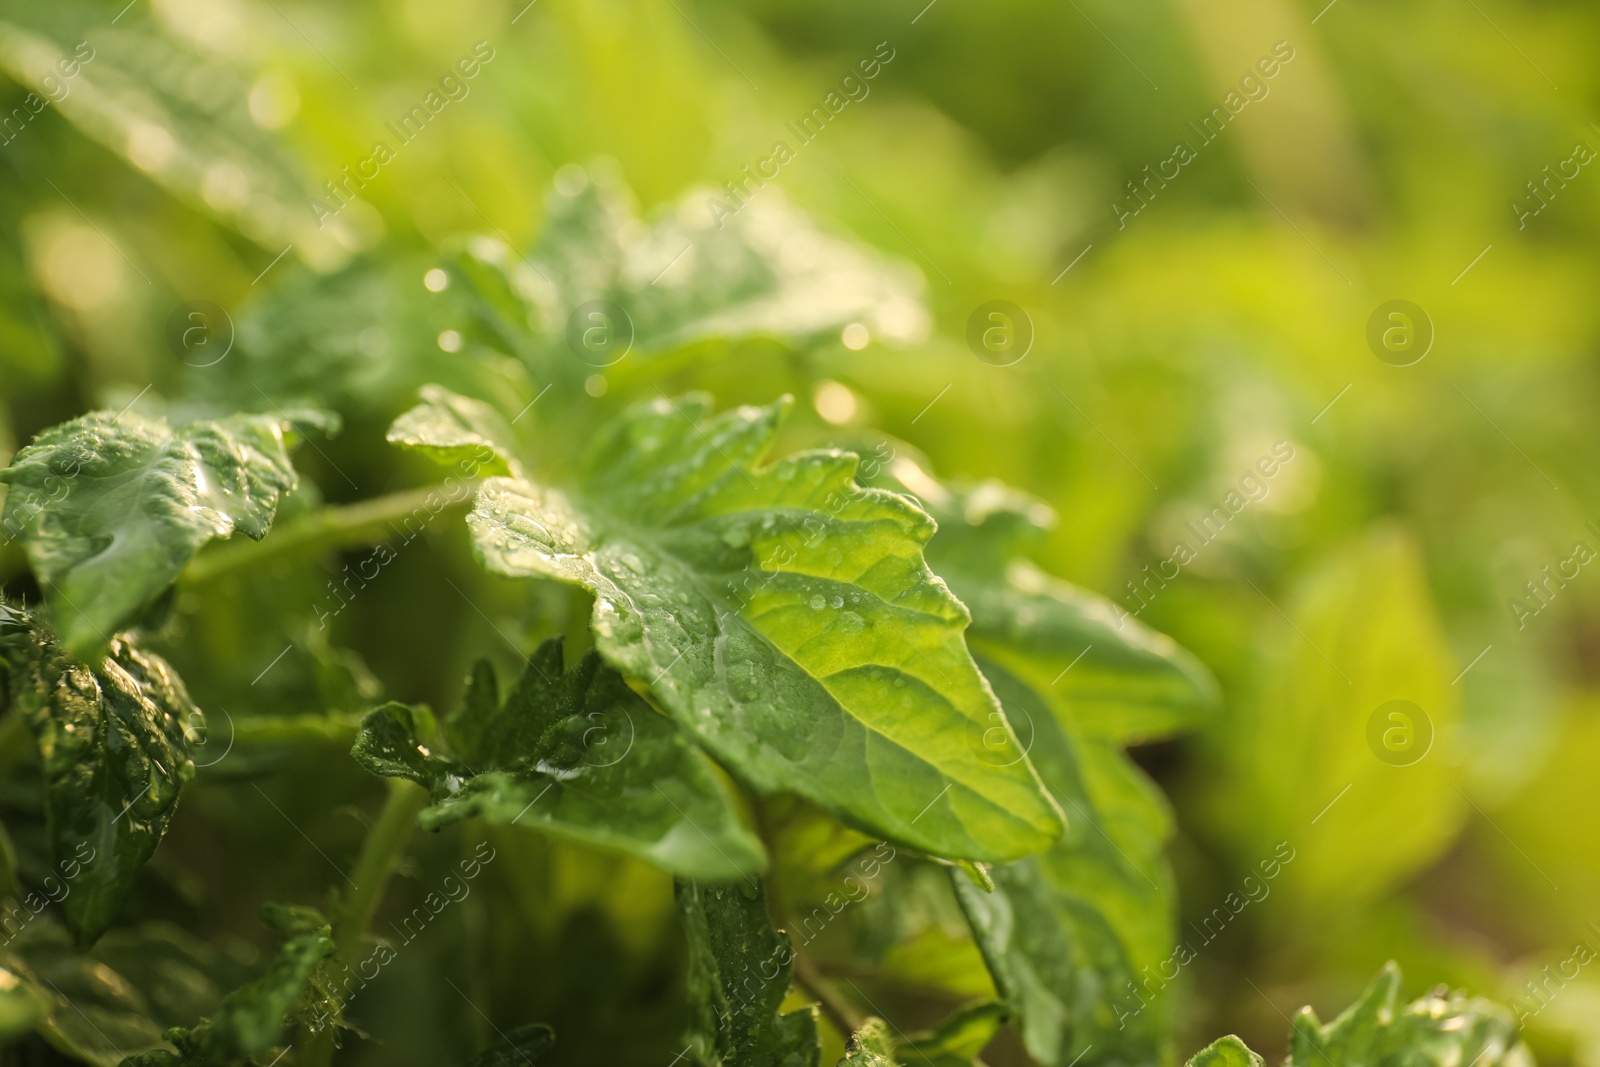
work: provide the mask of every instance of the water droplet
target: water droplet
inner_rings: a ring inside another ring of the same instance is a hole
[[[825,605],[825,601],[821,594],[815,594],[810,598],[809,603],[812,610],[821,610]]]
[[[842,596],[834,595],[830,601],[830,605],[835,609],[839,609],[843,607],[844,601]]]

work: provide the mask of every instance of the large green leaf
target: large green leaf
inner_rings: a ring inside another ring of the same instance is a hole
[[[816,1067],[820,1056],[815,1007],[779,1015],[778,1010],[789,990],[795,952],[785,935],[773,927],[766,913],[764,895],[758,883],[752,880],[722,886],[677,881],[676,895],[688,938],[690,962],[689,979],[693,1021],[688,1037],[690,1062],[700,1067]]]
[[[104,644],[175,579],[192,555],[210,540],[240,531],[257,541],[266,535],[281,499],[296,486],[296,476],[288,457],[289,419],[245,414],[178,427],[130,413],[95,412],[47,430],[17,454],[0,479],[9,486],[4,523],[25,541],[30,564],[48,594],[58,632],[73,654],[83,656]]]
[[[741,824],[732,799],[709,760],[685,738],[675,724],[652,709],[592,651],[570,670],[563,671],[561,641],[553,638],[534,652],[518,685],[501,704],[491,668],[484,662],[475,670],[463,710],[445,725],[451,759],[423,746],[412,711],[404,705],[388,704],[367,715],[353,752],[357,759],[373,773],[409,778],[430,789],[434,803],[418,817],[422,826],[433,828],[477,815],[497,824],[521,824],[564,837],[627,851],[686,878],[725,879],[758,871],[766,859],[759,841]]]
[[[1046,785],[1067,814],[1069,831],[1045,854],[991,870],[996,890],[987,894],[957,872],[952,879],[1000,991],[1017,1010],[1026,1047],[1042,1065],[1061,1067],[1076,1060],[1146,1062],[1162,1058],[1171,1011],[1165,998],[1146,1006],[1141,971],[1162,961],[1173,947],[1174,884],[1161,850],[1172,828],[1165,800],[1121,750],[1130,741],[1152,739],[1198,721],[1215,701],[1215,684],[1194,658],[1097,597],[1046,574],[1022,558],[1023,549],[1047,529],[1054,516],[1039,502],[993,483],[954,489],[938,483],[904,454],[881,474],[881,481],[916,493],[940,524],[928,559],[974,613],[967,640]],[[1003,743],[987,756],[999,763],[1014,758]]]
[[[593,624],[598,650],[621,671],[648,684],[681,726],[758,792],[793,790],[864,829],[939,855],[1003,861],[1042,850],[1061,833],[1061,817],[1020,750],[1008,765],[982,758],[984,732],[1005,734],[1005,718],[963,643],[968,613],[923,561],[922,549],[935,527],[906,497],[856,485],[854,454],[813,450],[760,466],[787,402],[711,415],[709,398],[698,395],[637,405],[600,432],[577,479],[485,481],[469,521],[479,556],[490,569],[507,575],[551,578],[584,586],[596,596]]]
[[[60,902],[67,921],[80,943],[92,942],[110,925],[138,870],[154,852],[174,812],[181,788],[195,773],[185,735],[203,722],[180,680],[162,659],[139,649],[126,634],[114,638],[105,656],[92,667],[76,662],[29,612],[0,605],[0,653],[15,709],[27,719],[41,754],[49,832],[57,863],[72,865],[72,889]]]

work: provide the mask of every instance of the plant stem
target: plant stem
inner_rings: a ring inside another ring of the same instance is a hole
[[[355,962],[367,928],[382,899],[389,877],[397,863],[414,828],[417,814],[430,802],[428,792],[414,783],[401,779],[391,779],[388,783],[388,796],[378,819],[366,836],[351,879],[355,887],[339,906],[333,919],[337,961],[347,964]]]
[[[382,899],[388,880],[399,860],[415,824],[416,816],[429,803],[428,793],[418,785],[401,779],[390,779],[384,808],[364,840],[351,881],[357,887],[335,908],[331,918],[334,930],[335,953],[334,962],[346,966],[356,962],[366,930]],[[330,1067],[336,1050],[337,1027],[332,1026],[309,1036],[302,1034],[301,1053],[295,1058],[299,1067]]]
[[[185,569],[180,581],[189,586],[198,585],[234,571],[292,553],[374,543],[393,533],[392,522],[422,511],[426,521],[466,505],[472,499],[470,495],[458,501],[451,500],[443,485],[431,485],[350,504],[323,508],[291,524],[262,541],[231,543],[200,555]],[[443,507],[429,508],[428,499],[443,500]]]

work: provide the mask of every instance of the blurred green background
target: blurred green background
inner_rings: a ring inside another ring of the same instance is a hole
[[[1329,1015],[1393,956],[1415,988],[1455,984],[1533,1008],[1523,983],[1566,959],[1600,911],[1600,569],[1575,562],[1600,546],[1596,272],[1600,182],[1575,146],[1600,145],[1595,64],[1600,15],[1591,5],[1496,0],[1135,2],[722,0],[348,0],[122,0],[5,9],[4,111],[22,104],[30,32],[97,49],[60,104],[5,132],[0,168],[0,459],[45,427],[88,409],[207,396],[205,380],[167,344],[168,319],[184,301],[207,299],[260,330],[289,327],[248,310],[267,291],[307,291],[361,256],[419,277],[439,242],[489,232],[525,249],[539,237],[546,191],[568,163],[613,169],[647,211],[738,177],[784,141],[795,154],[758,198],[783,197],[919,272],[932,322],[895,342],[853,335],[804,353],[756,343],[727,345],[638,388],[710,386],[724,405],[793,392],[808,402],[796,438],[879,428],[923,450],[941,474],[1000,479],[1043,497],[1060,515],[1039,562],[1117,601],[1195,652],[1223,683],[1223,712],[1201,733],[1135,753],[1173,800],[1183,926],[1196,929],[1283,842],[1295,857],[1182,977],[1182,1049],[1234,1030],[1269,1057],[1283,1050],[1284,1015],[1307,1001]],[[304,675],[343,678],[350,708],[377,692],[447,707],[457,688],[418,667],[507,649],[430,567],[486,588],[453,529],[408,558],[339,639],[363,657],[330,651]],[[660,1005],[675,972],[652,947],[675,935],[659,884],[631,865],[578,857],[554,874],[534,858],[503,875],[541,952],[582,957],[603,940],[643,1005]],[[317,493],[342,501],[422,481],[355,485],[394,472],[380,429],[413,399],[411,380],[361,384],[341,438],[299,458]],[[494,53],[475,79],[322,230],[305,199],[357,161],[479,41]],[[245,710],[239,677],[277,643],[225,609],[179,605],[208,667],[177,660],[201,704]],[[1541,1061],[1600,1066],[1600,977],[1586,969],[1527,1024]],[[1021,362],[995,367],[964,342],[974,308],[998,298],[1025,308],[1035,339]],[[1422,708],[1434,739],[1420,762],[1389,766],[1368,746],[1368,718],[1393,698]],[[1368,347],[1369,318],[1396,298],[1422,308],[1434,339],[1421,361],[1396,367]],[[1282,441],[1293,451],[1218,538],[1200,547],[1190,531]],[[873,54],[894,58],[805,145],[790,129]],[[1282,41],[1290,54],[1209,144],[1201,124]],[[583,981],[537,973],[545,1004],[592,1005]],[[293,342],[314,348],[350,326],[336,306]],[[555,921],[593,893],[611,901],[596,926]],[[171,133],[141,121],[140,99],[158,96],[182,123]],[[1183,141],[1196,150],[1175,177],[1145,183]],[[178,825],[172,849],[192,858],[217,845]],[[403,1036],[404,1004],[370,1027],[391,1042]],[[207,876],[248,898],[247,876],[218,869]],[[1175,579],[1169,561],[1180,540],[1198,549]],[[451,357],[423,345],[430,380]],[[10,545],[0,575],[24,570]]]

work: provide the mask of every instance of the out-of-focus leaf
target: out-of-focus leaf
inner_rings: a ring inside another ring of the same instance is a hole
[[[1271,614],[1265,640],[1260,693],[1228,722],[1229,754],[1235,762],[1225,802],[1249,818],[1230,832],[1250,834],[1239,846],[1264,856],[1276,841],[1296,840],[1316,818],[1317,841],[1285,874],[1283,885],[1304,903],[1364,900],[1427,866],[1447,848],[1462,823],[1466,804],[1453,782],[1456,761],[1452,734],[1459,715],[1455,665],[1436,616],[1423,562],[1411,540],[1393,530],[1378,529],[1330,557],[1298,583],[1282,605],[1293,625]]]
[[[556,1039],[552,1028],[542,1023],[531,1023],[517,1027],[504,1034],[501,1041],[482,1052],[471,1061],[468,1067],[523,1067],[537,1063],[541,1057],[553,1047]]]
[[[296,486],[296,475],[287,455],[292,425],[287,418],[244,415],[174,427],[133,413],[96,412],[47,430],[17,454],[0,479],[11,486],[3,522],[24,540],[33,570],[49,596],[57,629],[71,652],[81,656],[102,645],[173,581],[194,553],[209,541],[239,531],[258,541],[267,534],[280,500]]]
[[[498,330],[511,350],[534,362],[537,376],[574,389],[595,369],[634,354],[638,358],[708,341],[725,342],[760,335],[806,344],[857,322],[882,340],[901,343],[920,339],[927,331],[927,315],[921,304],[921,280],[913,269],[889,262],[854,242],[824,233],[776,189],[768,189],[735,217],[719,222],[707,206],[708,192],[693,191],[647,224],[638,220],[630,192],[609,170],[598,166],[577,173],[550,195],[540,242],[525,261],[497,239],[474,238],[454,260],[458,272],[481,297],[484,320]],[[608,301],[599,318],[583,316],[572,334],[570,317],[590,301]],[[593,346],[584,342],[584,329],[598,328]]]
[[[180,790],[195,774],[184,732],[203,722],[182,683],[162,659],[140,650],[126,634],[113,639],[106,656],[92,668],[74,661],[30,613],[0,605],[0,650],[17,710],[27,718],[42,757],[49,831],[57,863],[71,866],[71,889],[60,906],[79,943],[92,943],[110,924],[137,871],[152,856],[175,810]]]
[[[1237,1036],[1229,1035],[1218,1039],[1196,1053],[1188,1060],[1187,1067],[1264,1067],[1264,1060],[1250,1049]]]
[[[46,99],[88,136],[190,205],[218,217],[273,252],[291,243],[302,258],[327,265],[347,255],[338,238],[350,236],[342,219],[322,225],[307,203],[311,182],[283,144],[250,120],[246,86],[239,79],[236,67],[207,57],[164,31],[141,10],[117,16],[114,26],[102,6],[80,0],[63,0],[45,5],[9,0],[0,5],[0,66],[12,78]]]
[[[1170,1006],[1159,1001],[1145,1007],[1133,992],[1143,966],[1157,964],[1173,947],[1174,884],[1161,850],[1172,828],[1165,800],[1121,750],[1130,741],[1152,739],[1198,721],[1216,701],[1215,683],[1198,663],[1168,640],[1118,613],[1108,602],[1046,574],[1021,557],[1025,546],[1047,529],[1054,516],[1037,500],[990,482],[971,488],[947,488],[903,454],[881,473],[879,480],[916,494],[940,523],[928,559],[974,614],[967,641],[1046,785],[1068,816],[1068,832],[1045,854],[990,869],[996,890],[987,894],[962,873],[951,876],[1002,995],[1017,1009],[1025,1044],[1039,1063],[1061,1067],[1082,1055],[1086,1062],[1159,1060],[1167,1040]],[[1001,739],[990,758],[998,762],[1013,758]]]
[[[897,1067],[894,1051],[894,1043],[887,1024],[881,1019],[875,1017],[866,1019],[849,1041],[844,1056],[837,1067]]]
[[[930,1063],[937,1067],[969,1067],[1002,1027],[1012,1019],[1013,1011],[1007,1005],[994,1001],[985,1001],[963,1008],[931,1031],[910,1035],[899,1052],[899,1058],[910,1064]]]
[[[921,558],[933,522],[905,497],[855,484],[855,455],[814,450],[761,466],[787,403],[710,415],[710,398],[698,395],[636,405],[600,433],[576,485],[495,478],[484,483],[469,519],[478,555],[489,569],[512,576],[551,578],[583,586],[596,595],[593,623],[597,648],[615,667],[645,682],[685,729],[742,779],[760,792],[793,790],[860,827],[942,856],[1001,861],[1041,850],[1061,833],[1061,818],[1019,747],[1008,763],[981,759],[984,730],[1005,734],[1005,718],[962,641],[968,614]]]
[[[683,881],[676,882],[676,895],[689,943],[689,985],[694,1019],[688,1036],[690,1060],[699,1067],[816,1067],[820,1054],[815,1007],[778,1015],[778,1010],[788,992],[795,954],[786,936],[772,926],[766,912],[764,893],[753,879],[722,886]]]
[[[151,996],[150,983],[158,968],[140,962],[137,947],[145,935],[144,927],[125,931],[122,956],[102,956],[99,947],[87,954],[74,948],[65,932],[46,916],[33,921],[0,949],[0,964],[45,1010],[35,1025],[42,1038],[62,1054],[97,1067],[116,1067],[125,1057],[161,1049],[163,1025],[175,1020],[163,1015]],[[162,982],[204,990],[201,1002],[212,1005],[215,992],[195,955],[175,956],[161,948],[172,939],[164,931],[156,930],[154,943]]]
[[[453,393],[441,386],[431,384],[422,387],[420,404],[400,416],[388,431],[387,441],[418,452],[448,466],[465,460],[486,474],[522,477],[522,467],[515,457],[515,444],[511,429],[499,412],[486,403]]]
[[[10,971],[0,967],[0,1043],[10,1042],[33,1029],[35,1025],[45,1017],[48,1009],[47,1002],[22,979]]]
[[[463,710],[446,725],[453,759],[439,755],[421,741],[411,708],[392,703],[368,713],[352,754],[372,773],[414,780],[430,790],[434,802],[418,819],[429,829],[480,815],[493,824],[520,824],[579,841],[623,850],[685,877],[724,879],[759,871],[766,857],[760,843],[741,823],[730,796],[709,761],[672,722],[654,711],[593,651],[568,671],[562,668],[562,641],[553,638],[534,652],[517,687],[500,704],[492,671],[483,663],[475,671]]]

